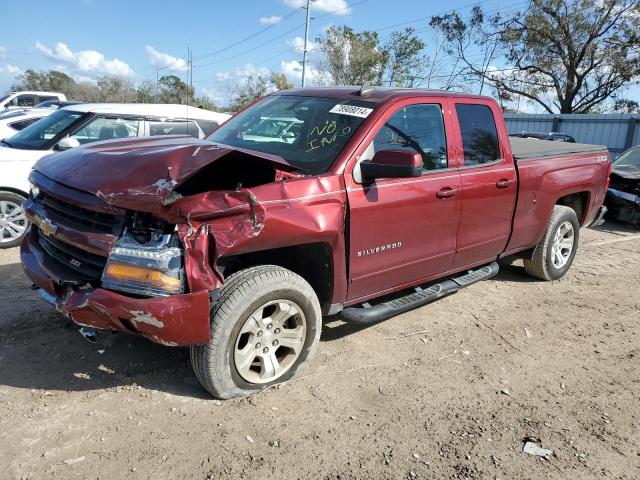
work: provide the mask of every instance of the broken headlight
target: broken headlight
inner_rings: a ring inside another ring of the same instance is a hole
[[[125,232],[124,236],[115,244],[110,253],[102,277],[102,284],[103,288],[145,296],[165,296],[184,293],[184,276],[182,251],[174,235],[157,232],[150,234],[148,239],[141,241],[140,236]]]

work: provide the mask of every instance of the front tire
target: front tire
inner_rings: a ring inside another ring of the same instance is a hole
[[[19,245],[27,230],[28,224],[22,205],[26,198],[16,193],[7,191],[0,191],[0,249],[5,249],[15,247]]]
[[[531,260],[524,259],[524,266],[527,273],[531,276],[548,281],[556,280],[564,276],[571,266],[576,253],[579,239],[579,230],[580,226],[575,211],[568,206],[556,205],[553,210],[549,225],[542,240],[536,245]]]
[[[211,338],[208,344],[191,348],[191,360],[194,371],[201,385],[216,398],[225,399],[256,393],[271,385],[286,381],[304,370],[314,355],[320,338],[322,319],[319,302],[313,289],[303,278],[291,271],[277,266],[258,266],[237,272],[228,278],[211,313]]]

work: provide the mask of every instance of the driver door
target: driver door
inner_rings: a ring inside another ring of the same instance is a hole
[[[352,304],[387,292],[423,282],[450,270],[454,258],[461,199],[461,180],[455,164],[455,146],[449,134],[451,121],[446,99],[431,98],[427,99],[407,99],[395,104],[384,113],[354,156],[353,168],[345,172],[349,203],[349,281],[347,301]],[[420,152],[424,163],[422,177],[381,179],[368,184],[362,183],[359,167],[361,161],[371,159],[376,152],[398,148]]]

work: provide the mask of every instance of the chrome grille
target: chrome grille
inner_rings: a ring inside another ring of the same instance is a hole
[[[97,212],[80,207],[61,200],[45,193],[42,191],[35,201],[42,205],[46,211],[48,216],[62,224],[68,224],[74,227],[88,228],[93,231],[118,235],[121,233],[124,225],[125,217],[104,213]]]
[[[104,257],[90,253],[61,241],[55,238],[46,236],[38,230],[38,243],[43,250],[47,253],[48,257],[65,267],[75,272],[81,280],[91,282],[95,282],[99,281],[106,263],[107,259]]]

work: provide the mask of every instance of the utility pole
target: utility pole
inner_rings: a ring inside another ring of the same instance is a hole
[[[192,79],[192,53],[190,47],[188,47],[187,60],[188,65],[187,78],[187,83],[186,81],[187,89],[187,105],[190,105],[190,99]]]
[[[302,73],[301,86],[303,87],[305,86],[306,74],[308,59],[308,43],[310,20],[310,12],[311,0],[307,0],[306,15],[305,39],[304,43],[303,62]]]
[[[189,61],[190,66],[189,85],[189,92],[193,91],[193,53],[191,49],[190,50],[190,63]]]

